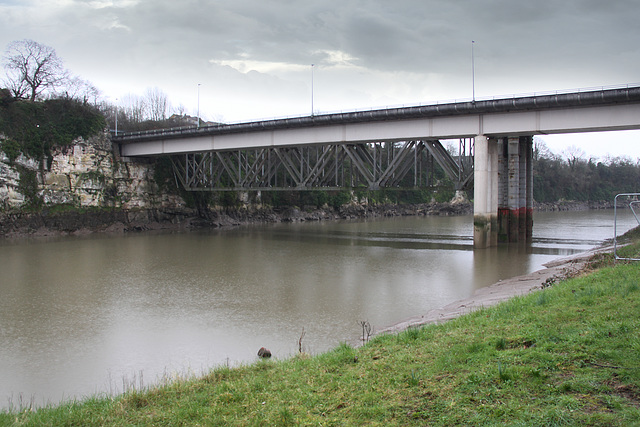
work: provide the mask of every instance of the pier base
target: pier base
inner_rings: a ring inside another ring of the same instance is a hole
[[[503,243],[531,242],[533,222],[533,171],[532,165],[533,149],[533,138],[529,136],[513,137],[494,139],[481,135],[476,137],[474,151],[475,155],[474,176],[474,248],[484,248]]]

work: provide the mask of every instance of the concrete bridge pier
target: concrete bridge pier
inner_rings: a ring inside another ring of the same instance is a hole
[[[497,245],[498,239],[498,165],[497,140],[490,139],[483,135],[475,137],[474,150],[474,248],[485,248]]]
[[[496,139],[478,135],[475,142],[474,185],[474,248],[484,248],[503,243],[530,242],[532,237],[533,219],[533,170],[532,166],[533,148],[532,136],[510,137]]]

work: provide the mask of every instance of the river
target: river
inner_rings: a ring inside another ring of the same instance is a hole
[[[115,394],[128,387],[147,386],[167,378],[197,374],[215,366],[254,362],[259,347],[267,347],[279,359],[296,353],[303,328],[302,350],[316,355],[344,341],[352,342],[363,333],[359,321],[367,321],[376,329],[472,295],[475,290],[503,279],[535,271],[554,258],[584,251],[613,236],[613,211],[535,213],[532,245],[472,250],[472,217],[409,217],[388,219],[248,226],[198,232],[149,233],[0,241],[0,408],[40,405],[96,394]],[[638,224],[630,212],[619,213],[618,234]]]

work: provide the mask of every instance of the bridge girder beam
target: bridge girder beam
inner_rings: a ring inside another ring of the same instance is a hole
[[[414,188],[431,186],[433,179],[433,160],[442,165],[448,165],[443,170],[456,184],[456,190],[472,182],[473,171],[469,166],[468,156],[463,152],[454,159],[444,148],[439,141],[411,141],[400,142],[378,142],[354,144],[333,144],[245,149],[192,153],[172,157],[176,177],[186,190],[192,191],[259,190],[292,190],[360,188],[374,190],[385,188]]]

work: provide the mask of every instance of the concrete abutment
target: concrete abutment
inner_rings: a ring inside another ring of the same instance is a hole
[[[484,248],[495,246],[499,243],[508,243],[529,242],[532,236],[533,220],[533,169],[532,165],[533,155],[533,136],[521,136],[497,138],[489,138],[481,134],[475,138],[474,183],[474,248]]]

